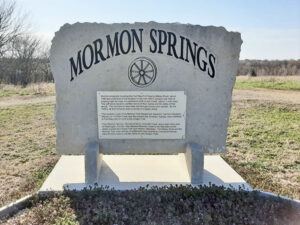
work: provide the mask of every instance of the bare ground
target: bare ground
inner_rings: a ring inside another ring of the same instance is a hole
[[[12,97],[8,97],[2,98],[0,100],[0,107],[6,107],[22,105],[31,104],[46,103],[51,102],[55,102],[55,96],[51,96],[35,97],[29,96],[27,97],[16,96]]]

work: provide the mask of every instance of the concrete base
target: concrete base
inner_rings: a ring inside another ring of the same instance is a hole
[[[98,186],[107,185],[117,190],[125,190],[137,188],[148,185],[153,186],[155,185],[160,186],[173,184],[191,184],[185,156],[182,152],[176,155],[103,155],[101,166],[100,175],[98,181]],[[84,156],[62,156],[51,173],[42,186],[40,192],[49,191],[62,191],[63,188],[80,190],[91,185],[85,183],[85,173]],[[250,186],[218,155],[206,155],[204,158],[204,167],[202,184],[205,185],[213,184],[221,186],[237,188],[243,185],[243,189],[252,190]]]

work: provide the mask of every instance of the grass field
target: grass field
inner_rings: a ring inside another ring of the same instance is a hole
[[[227,140],[228,153],[223,155],[223,157],[253,188],[264,190],[298,199],[300,199],[300,109],[293,106],[269,104],[249,101],[247,103],[241,104],[235,104],[232,108]]]
[[[293,198],[300,199],[300,104],[276,103],[271,101],[239,99],[233,102],[227,140],[228,153],[221,155],[252,187]],[[30,104],[0,108],[0,207],[38,189],[55,164],[59,157],[55,152],[55,141],[56,135],[54,121],[54,103],[44,103],[40,104]],[[48,91],[41,90],[35,93],[33,85],[27,95],[33,97],[43,95],[38,93],[47,93],[44,95],[54,95],[53,83],[45,86]],[[4,98],[11,100],[23,95],[17,88]],[[248,78],[238,77],[237,86]],[[251,83],[255,83],[257,78],[250,78]],[[248,81],[247,88],[252,88]],[[298,78],[287,78],[297,80]]]
[[[243,76],[239,76],[238,75],[234,89],[262,88],[283,90],[300,90],[300,76],[261,76],[257,77]],[[54,83],[39,83],[35,84],[28,85],[25,89],[20,86],[8,85],[4,84],[0,84],[0,98],[7,97],[21,96],[28,97],[33,97],[44,96],[55,95]]]
[[[261,76],[257,77],[243,76],[238,76],[236,82],[235,87],[233,88],[238,89],[259,88],[275,89],[280,90],[300,90],[300,76]]]
[[[54,121],[54,104],[36,104],[34,105],[28,105],[4,108],[0,108],[0,207],[10,202],[38,189],[57,161],[58,157],[55,152],[55,141],[56,135]]]

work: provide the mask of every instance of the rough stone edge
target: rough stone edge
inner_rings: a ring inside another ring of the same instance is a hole
[[[51,42],[50,54],[52,51],[53,44],[55,40],[59,36],[58,34],[63,32],[67,29],[78,26],[83,25],[102,25],[106,26],[111,25],[130,25],[149,24],[158,24],[171,25],[180,26],[184,25],[187,26],[191,26],[199,28],[210,29],[216,29],[228,34],[237,36],[241,41],[241,45],[243,42],[241,38],[241,33],[237,31],[229,31],[223,26],[215,26],[211,25],[203,26],[199,24],[195,24],[176,22],[161,22],[153,21],[150,21],[146,22],[136,22],[132,23],[126,22],[122,23],[120,22],[114,23],[94,22],[82,22],[70,23],[66,23],[60,26],[60,28],[55,32]]]
[[[61,193],[64,191],[37,191],[32,194],[28,195],[13,202],[0,208],[0,220],[11,217],[18,213],[21,210],[26,208],[31,200],[33,200],[35,195],[37,195],[40,197],[46,197],[51,195],[52,194],[57,193]],[[254,190],[248,192],[256,192],[260,195],[258,196],[274,198],[279,198],[284,200],[289,201],[296,207],[299,207],[300,210],[300,200],[290,198],[272,193],[254,189]]]

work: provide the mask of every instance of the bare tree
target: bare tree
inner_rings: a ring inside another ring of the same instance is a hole
[[[279,75],[283,76],[292,75],[300,75],[300,61],[299,59],[297,60],[245,60],[241,60],[239,64],[239,75],[261,76],[264,75]]]
[[[45,44],[41,44],[42,47],[40,48],[39,61],[39,69],[38,67],[39,74],[38,74],[40,78],[39,82],[44,81],[49,82],[53,82],[53,77],[50,66],[50,46]],[[36,80],[37,82],[37,79]]]
[[[16,60],[16,62],[15,69],[16,69],[15,73],[18,77],[18,79],[21,85],[25,87],[25,86],[33,80],[32,75],[35,70],[36,70],[37,66],[37,60],[34,59],[36,58],[39,48],[39,43],[40,43],[38,39],[31,35],[24,35],[15,38],[12,43],[12,50],[13,56]]]
[[[23,26],[22,18],[18,15],[17,16],[16,7],[16,2],[13,0],[0,0],[0,57],[2,57],[9,49],[9,45],[15,38],[21,34]]]

